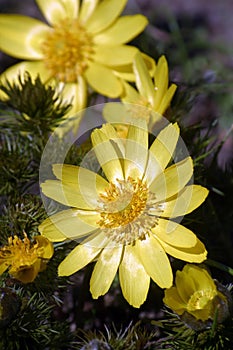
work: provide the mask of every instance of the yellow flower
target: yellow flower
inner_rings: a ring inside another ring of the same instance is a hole
[[[16,279],[24,283],[28,283],[33,281],[35,279],[39,272],[45,269],[47,260],[51,258],[53,254],[53,246],[49,240],[42,236],[37,236],[33,237],[33,242],[30,241],[25,233],[24,235],[24,239],[22,240],[16,236],[8,238],[8,245],[4,246],[0,249],[0,275],[3,274],[9,267],[9,273]]]
[[[126,4],[127,0],[82,0],[35,0],[48,23],[48,24],[27,16],[0,14],[0,49],[11,56],[26,60],[8,69],[1,78],[11,81],[17,78],[19,73],[23,75],[26,70],[34,77],[39,74],[43,82],[52,84],[57,87],[59,92],[62,91],[65,100],[72,101],[73,107],[69,114],[74,113],[85,107],[86,103],[87,83],[98,93],[111,97],[118,97],[122,92],[123,86],[120,78],[133,80],[132,63],[133,58],[137,50],[134,46],[124,45],[143,31],[148,22],[145,16],[139,15],[125,16],[119,17]],[[147,64],[152,67],[154,63],[152,59],[144,55]]]
[[[226,303],[226,297],[218,290],[214,280],[213,280],[208,272],[204,269],[195,265],[188,264],[184,266],[183,271],[177,271],[176,274],[175,284],[176,285],[165,291],[165,296],[163,300],[165,304],[179,315],[183,315],[186,312],[191,315],[197,320],[206,321],[209,319],[214,320],[216,309],[220,307],[222,302]]]
[[[153,79],[144,61],[140,52],[137,52],[133,61],[133,69],[135,76],[137,90],[126,82],[123,81],[124,89],[121,100],[125,105],[128,110],[128,116],[141,118],[145,118],[150,126],[160,119],[169,106],[177,87],[174,83],[169,88],[169,76],[168,65],[165,56],[161,56],[159,59],[154,72]],[[115,114],[113,108],[118,109],[118,111],[120,107],[119,103],[106,105],[104,112],[105,119],[109,122],[113,122],[112,114],[113,116]],[[122,129],[122,126],[116,126],[118,128]],[[121,129],[119,135],[123,135]]]
[[[59,275],[71,275],[92,261],[97,260],[90,282],[90,288],[93,298],[97,298],[107,292],[119,268],[119,278],[123,294],[127,301],[135,307],[139,307],[146,299],[150,282],[150,278],[162,288],[169,288],[173,281],[173,275],[167,253],[176,258],[191,262],[200,262],[205,260],[207,253],[204,246],[197,238],[195,234],[183,226],[170,220],[191,212],[205,200],[208,191],[200,186],[187,184],[193,173],[193,166],[191,158],[189,157],[165,169],[168,164],[175,149],[179,134],[178,124],[170,124],[161,131],[149,149],[147,124],[144,119],[137,119],[137,125],[130,125],[127,137],[124,143],[118,137],[116,131],[110,124],[106,124],[100,129],[94,130],[91,136],[95,153],[105,175],[106,179],[88,169],[71,165],[53,164],[53,171],[58,180],[47,180],[41,185],[43,193],[54,200],[71,207],[55,214],[46,219],[39,227],[41,233],[53,242],[85,238],[61,263],[59,267]]]

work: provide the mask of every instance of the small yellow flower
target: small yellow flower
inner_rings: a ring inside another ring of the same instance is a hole
[[[39,229],[42,235],[55,242],[85,238],[61,263],[59,267],[59,275],[71,275],[93,261],[97,260],[90,282],[90,289],[93,297],[97,298],[108,291],[119,267],[119,278],[123,294],[127,301],[135,307],[139,307],[146,299],[150,282],[150,278],[162,288],[169,288],[173,281],[173,274],[167,253],[177,258],[190,262],[201,262],[206,259],[207,253],[203,244],[199,241],[194,233],[171,219],[187,214],[199,206],[206,198],[208,191],[199,185],[187,185],[193,173],[193,165],[190,156],[166,169],[175,149],[179,136],[179,129],[177,124],[170,124],[161,131],[148,150],[148,126],[144,119],[138,119],[136,124],[130,126],[125,142],[119,139],[115,129],[109,124],[104,125],[101,129],[94,130],[91,136],[95,153],[105,175],[106,179],[88,169],[70,165],[54,164],[53,171],[58,180],[47,180],[41,185],[43,193],[47,196],[71,208],[57,213],[49,217],[40,225]]]
[[[33,237],[33,243],[29,240],[26,234],[24,234],[24,239],[22,240],[16,236],[8,238],[8,245],[3,246],[0,250],[0,275],[6,271],[9,267],[9,274],[18,280],[24,283],[28,283],[33,281],[35,279],[39,272],[45,269],[47,260],[51,258],[53,254],[53,246],[49,240],[42,236],[37,236]]]
[[[62,91],[65,100],[72,101],[73,107],[69,115],[76,112],[85,107],[86,103],[87,83],[98,93],[111,97],[118,97],[122,92],[123,86],[120,78],[133,80],[132,61],[137,50],[134,46],[124,45],[143,31],[148,22],[145,16],[139,15],[125,16],[119,17],[128,0],[82,0],[35,0],[48,23],[42,22],[36,19],[20,15],[0,14],[0,49],[11,56],[26,60],[8,69],[1,77],[10,81],[17,79],[19,72],[22,76],[27,70],[34,78],[39,74],[43,82],[52,84],[57,87],[59,92]],[[152,59],[144,55],[145,60],[150,67],[155,66]]]
[[[165,56],[160,57],[158,61],[152,78],[147,66],[144,61],[140,52],[137,52],[133,61],[133,69],[135,76],[137,90],[125,81],[123,82],[124,90],[120,100],[125,104],[129,117],[145,118],[150,127],[162,117],[169,106],[176,90],[177,86],[174,84],[169,85],[169,76],[168,65]],[[113,108],[117,109],[119,113],[120,104],[110,104],[105,106],[104,113],[105,118],[109,123],[114,122],[112,115],[115,115]],[[117,126],[117,130],[119,127],[122,129],[123,126]],[[119,135],[123,135],[121,131],[120,131]],[[128,118],[124,121],[127,122]]]
[[[188,264],[184,266],[183,271],[177,271],[176,274],[175,284],[176,285],[165,291],[165,296],[163,300],[165,304],[179,315],[186,313],[193,316],[197,320],[205,321],[214,319],[216,310],[217,308],[221,307],[221,303],[226,303],[226,296],[218,290],[215,282],[207,271],[206,269],[194,265]]]

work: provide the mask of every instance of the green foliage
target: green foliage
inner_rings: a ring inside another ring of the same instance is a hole
[[[9,97],[5,103],[6,111],[3,111],[4,122],[10,127],[22,132],[31,133],[34,137],[38,136],[43,137],[48,135],[48,132],[52,131],[64,119],[64,115],[68,112],[70,105],[68,104],[64,104],[59,96],[51,86],[45,86],[41,81],[39,76],[33,81],[29,74],[26,74],[24,78],[19,76],[18,81],[11,84],[8,82],[0,84],[0,88]]]
[[[114,325],[112,329],[105,327],[105,332],[88,332],[82,331],[80,336],[82,339],[79,343],[78,341],[77,349],[84,350],[91,350],[95,349],[106,350],[142,350],[146,349],[151,350],[155,348],[156,340],[156,332],[153,330],[149,330],[140,323],[133,325],[131,324],[127,327],[118,331],[116,329]]]
[[[161,329],[164,336],[159,339],[155,348],[155,349],[160,350],[169,348],[176,350],[220,350],[231,349],[233,345],[233,320],[232,316],[226,319],[222,324],[218,324],[214,321],[211,325],[207,325],[206,328],[199,330],[195,330],[183,322],[179,317],[166,309],[164,311],[164,316],[163,320],[159,321],[153,321],[152,323],[157,326]]]
[[[42,293],[30,293],[24,288],[15,286],[13,287],[1,287],[0,290],[1,296],[4,294],[0,301],[1,315],[1,319],[3,319],[5,311],[8,315],[8,319],[5,318],[5,324],[1,323],[0,330],[0,348],[10,350],[19,350],[23,349],[28,350],[34,350],[57,349],[59,350],[68,348],[68,344],[72,343],[73,339],[66,322],[60,323],[55,320],[53,314],[53,310],[55,307],[55,303],[53,299]],[[17,307],[14,310],[10,309],[10,303],[17,303]],[[9,315],[9,310],[11,311],[11,315]]]

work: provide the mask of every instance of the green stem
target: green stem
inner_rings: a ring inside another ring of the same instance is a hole
[[[223,271],[228,273],[233,276],[233,268],[232,268],[221,263],[215,261],[211,259],[207,259],[206,264],[208,264],[210,266],[215,267]]]

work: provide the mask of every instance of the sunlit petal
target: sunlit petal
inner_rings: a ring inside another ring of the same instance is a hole
[[[63,183],[59,181],[55,180],[47,180],[41,184],[41,188],[44,195],[62,204],[80,209],[93,210],[97,205],[98,194],[96,192],[96,197],[94,197],[94,193],[90,195],[85,193],[85,187],[81,188],[78,187],[78,184],[70,183]]]
[[[176,194],[181,190],[182,190],[187,183],[190,179],[193,173],[193,163],[191,157],[187,157],[187,158],[173,165],[168,168],[156,178],[154,180],[150,185],[150,190],[156,194],[158,201],[171,197]]]
[[[106,294],[109,289],[112,283],[117,271],[120,261],[122,253],[123,247],[121,244],[118,248],[113,248],[106,246],[105,248],[101,253],[96,263],[91,277],[90,284],[90,290],[94,299],[98,298],[100,296]]]
[[[171,158],[173,154],[177,144],[179,136],[179,128],[177,124],[170,124],[161,131],[151,146],[149,152],[149,156],[148,163],[145,176],[149,184],[165,169]]]
[[[70,209],[66,210],[62,211],[55,214],[46,219],[39,227],[41,234],[50,240],[54,242],[63,241],[66,239],[78,239],[98,230],[99,225],[96,223],[99,219],[99,215],[95,214],[81,215],[78,210]]]
[[[147,161],[148,145],[148,133],[146,121],[145,119],[135,119],[135,122],[129,126],[129,128],[125,146],[126,150],[124,166],[125,172],[125,177],[128,178],[129,176],[133,178],[142,177],[144,173]]]
[[[98,45],[95,49],[94,59],[95,61],[108,66],[110,67],[113,66],[119,66],[131,63],[135,55],[138,50],[137,48],[129,45],[114,45],[113,47],[107,46]]]
[[[134,71],[136,79],[136,85],[138,89],[140,94],[149,101],[150,104],[153,105],[153,101],[155,93],[154,85],[151,78],[147,67],[140,52],[138,52],[135,56],[133,64],[134,64]]]
[[[102,248],[101,249],[101,244],[104,239],[104,235],[102,234],[98,234],[97,236],[95,235],[91,237],[81,244],[79,245],[71,251],[68,255],[60,264],[58,268],[58,272],[59,276],[68,276],[76,272],[84,267],[94,259],[100,252]]]
[[[177,223],[170,220],[165,220],[160,218],[157,223],[155,227],[151,229],[151,230],[156,237],[165,242],[176,247],[190,248],[195,246],[197,242],[197,238],[195,234],[190,230],[181,225],[177,224]]]
[[[143,240],[138,240],[136,245],[139,256],[147,273],[154,281],[157,284],[162,288],[168,288],[172,286],[173,276],[171,266],[168,258],[163,248],[157,240],[152,236],[148,236]]]
[[[180,216],[185,215],[191,212],[201,205],[204,201],[206,198],[208,194],[208,190],[205,188],[201,186],[197,185],[189,185],[191,186],[186,186],[179,194],[170,200],[167,201],[163,203],[163,210],[160,216],[174,218]]]
[[[66,9],[70,7],[72,4],[70,0],[68,0],[69,5],[64,6],[65,0],[64,2],[59,0],[36,0],[37,3],[41,11],[46,19],[49,23],[54,24],[67,17],[69,12],[69,16],[70,15],[70,11],[67,13]],[[72,9],[75,10],[75,8]]]
[[[89,18],[91,16],[95,9],[98,4],[99,0],[82,0],[82,2],[79,15],[79,20],[83,23],[85,23]]]
[[[90,33],[95,33],[95,34],[100,32],[105,29],[113,23],[120,14],[124,8],[127,2],[127,0],[113,0],[109,1],[107,0],[103,0],[103,1],[99,3],[95,10],[86,22],[86,25]]]
[[[119,152],[117,148],[114,144],[112,140],[110,140],[106,134],[100,130],[97,129],[93,131],[91,136],[93,145],[94,147],[94,151],[101,166],[106,176],[109,181],[113,181],[117,179],[122,179],[124,178],[122,166],[121,162],[119,158]]]
[[[146,272],[139,258],[135,247],[128,244],[125,248],[123,258],[119,268],[119,276],[122,292],[125,298],[129,303],[131,305],[137,308],[139,308],[141,304],[143,304],[146,299],[148,293],[150,282],[150,277]]]
[[[42,59],[43,55],[41,50],[41,46],[44,38],[48,33],[50,29],[46,24],[36,19],[29,17],[20,15],[16,15],[0,14],[0,30],[1,34],[0,39],[0,48],[6,53],[14,57],[25,59],[35,60]]]
[[[114,68],[114,72],[116,75],[117,76],[127,81],[131,82],[135,82],[135,75],[133,69],[133,65],[131,64],[127,64],[127,65],[116,67]],[[155,63],[154,59],[147,55],[143,53],[142,54],[143,58],[151,76],[152,76],[155,70]]]
[[[145,16],[139,15],[135,15],[131,16],[124,16],[117,19],[114,24],[104,31],[99,34],[95,35],[94,41],[96,44],[107,45],[111,46],[116,45],[123,44],[132,40],[136,36],[143,31],[146,26],[148,21]]]
[[[175,247],[164,242],[165,241],[160,240],[160,242],[166,252],[170,255],[178,259],[194,263],[199,263],[203,262],[206,258],[207,256],[207,252],[204,245],[201,241],[197,239],[197,242],[195,246],[190,248],[181,248]]]
[[[123,87],[119,79],[114,74],[112,70],[106,67],[95,62],[93,62],[87,69],[85,72],[85,76],[88,82],[92,88],[101,94],[113,98],[117,97],[122,93]]]

